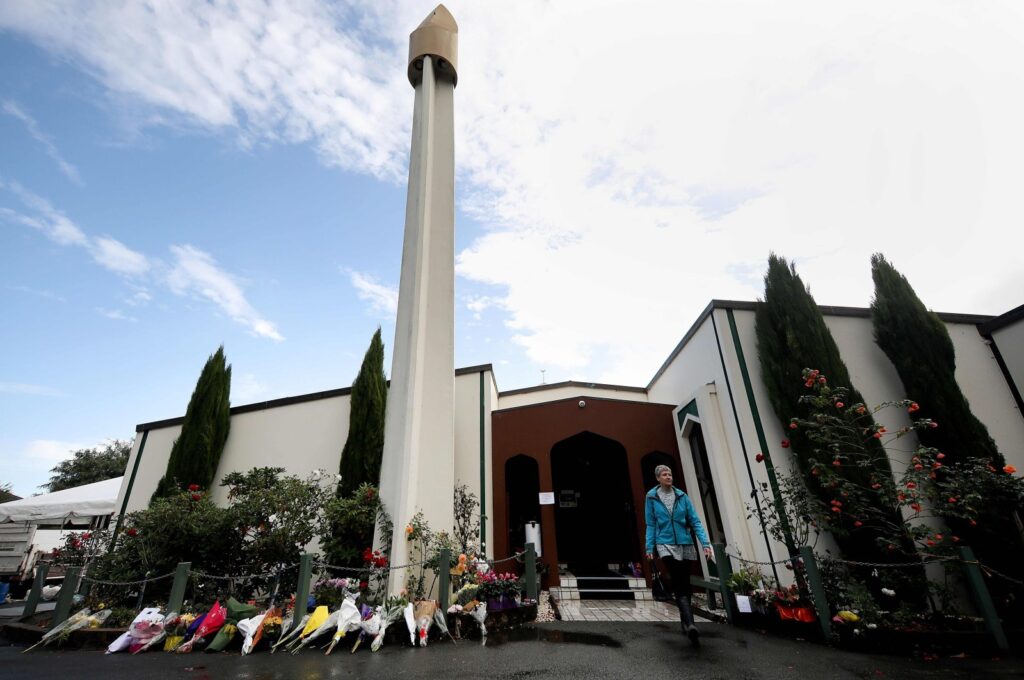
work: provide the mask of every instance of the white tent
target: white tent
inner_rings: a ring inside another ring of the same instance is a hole
[[[86,519],[113,514],[123,476],[98,482],[84,485],[51,493],[0,504],[0,522],[53,522],[71,519]]]

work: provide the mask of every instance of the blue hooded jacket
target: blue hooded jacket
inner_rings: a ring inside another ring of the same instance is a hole
[[[645,501],[646,535],[646,553],[653,553],[656,545],[692,545],[691,527],[705,548],[711,544],[692,503],[686,493],[677,488],[673,487],[676,499],[671,516],[657,493],[658,487],[654,487],[647,493]]]

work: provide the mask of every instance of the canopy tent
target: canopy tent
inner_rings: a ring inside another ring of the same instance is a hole
[[[87,519],[92,517],[114,514],[118,494],[124,476],[50,493],[0,504],[0,521],[32,522],[61,521],[69,519]]]

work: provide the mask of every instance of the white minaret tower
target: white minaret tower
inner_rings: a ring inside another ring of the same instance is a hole
[[[440,4],[410,36],[408,75],[415,95],[402,265],[390,387],[387,400],[380,494],[395,527],[390,553],[392,565],[409,564],[417,555],[411,555],[404,529],[413,516],[421,510],[432,529],[451,532],[453,525],[454,463],[454,94],[457,77],[457,24],[448,10]],[[406,585],[407,570],[393,571],[387,589],[393,594]]]

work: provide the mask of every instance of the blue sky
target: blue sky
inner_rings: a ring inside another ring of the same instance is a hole
[[[1021,303],[1024,275],[1014,248],[1003,248],[1021,221],[1019,158],[1024,157],[1021,14],[1012,4],[869,3],[858,11],[794,3],[781,12],[752,3],[635,3],[448,3],[460,26],[460,80],[456,94],[458,187],[456,366],[493,363],[501,389],[572,378],[643,385],[711,297],[755,299],[769,249],[793,258],[821,304],[867,306],[871,297],[868,255],[880,249],[907,275],[928,306],[945,311],[999,314]],[[16,1],[0,4],[0,479],[31,494],[69,449],[132,435],[138,422],[181,415],[204,359],[223,342],[234,369],[234,405],[349,385],[378,323],[390,348],[399,269],[412,96],[403,67],[408,34],[433,6],[409,2],[354,3],[289,0],[271,4]]]

